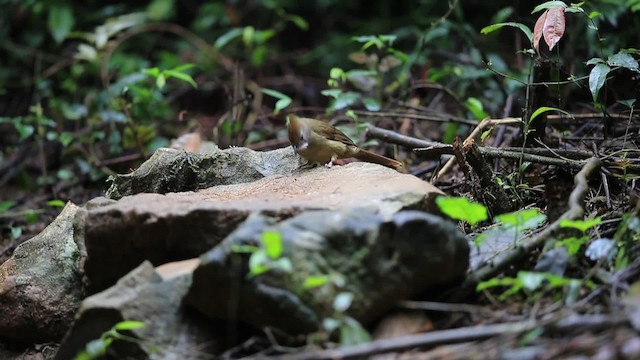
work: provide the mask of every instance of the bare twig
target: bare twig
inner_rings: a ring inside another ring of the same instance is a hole
[[[508,124],[521,124],[522,120],[519,118],[506,118],[504,119],[486,119],[480,122],[477,126],[472,132],[465,140],[474,139],[486,128],[490,126]],[[446,173],[452,168],[454,164],[454,160],[450,159],[436,175],[431,182],[434,183],[439,178]]]
[[[407,147],[408,148],[417,148],[435,146],[446,145],[439,142],[424,140],[400,134],[396,132],[390,130],[384,129],[371,125],[367,126],[367,137],[382,140],[382,141]]]
[[[481,198],[492,214],[501,214],[513,210],[514,203],[510,200],[502,186],[496,180],[496,176],[491,167],[484,159],[483,155],[480,151],[474,140],[466,140],[463,146],[466,160],[476,174],[479,180],[479,188],[475,185],[474,190],[476,198]]]
[[[418,310],[436,311],[447,312],[463,312],[472,313],[476,314],[488,310],[481,306],[473,305],[469,304],[451,303],[436,302],[424,301],[410,301],[406,300],[398,303],[398,306],[405,309]]]

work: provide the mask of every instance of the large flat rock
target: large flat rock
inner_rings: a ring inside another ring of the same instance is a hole
[[[140,194],[124,197],[116,202],[104,202],[103,206],[90,207],[78,219],[83,222],[87,257],[85,269],[92,293],[104,289],[145,260],[149,260],[156,266],[167,262],[196,257],[215,246],[238,226],[252,211],[261,211],[273,216],[285,218],[309,209],[346,209],[360,207],[374,209],[385,218],[401,210],[412,209],[429,211],[434,209],[433,198],[443,193],[428,183],[410,175],[402,174],[379,165],[359,162],[330,168],[321,167],[313,169],[297,170],[287,174],[273,175],[248,183],[215,186],[194,192],[159,194]]]

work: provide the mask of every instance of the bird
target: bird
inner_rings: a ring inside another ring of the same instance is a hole
[[[341,131],[325,122],[315,119],[298,117],[294,115],[289,115],[288,134],[289,140],[295,152],[311,163],[319,163],[331,167],[334,160],[353,157],[362,161],[379,164],[396,170],[406,174],[406,170],[402,162],[363,149],[359,147],[346,135]]]

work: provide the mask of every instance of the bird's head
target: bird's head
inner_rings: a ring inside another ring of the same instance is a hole
[[[309,145],[310,133],[310,129],[304,122],[304,121],[298,118],[294,115],[290,115],[288,119],[288,136],[291,144],[295,152],[298,153],[299,151],[307,149]]]

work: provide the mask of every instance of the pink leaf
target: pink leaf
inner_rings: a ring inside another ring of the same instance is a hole
[[[534,27],[533,40],[533,44],[532,44],[535,50],[539,53],[539,44],[540,40],[542,37],[542,32],[545,21],[547,16],[548,10],[545,10],[540,16],[536,22]]]
[[[562,7],[552,7],[546,11],[547,13],[543,28],[543,35],[544,39],[550,50],[552,50],[562,37],[565,31],[565,9]]]

